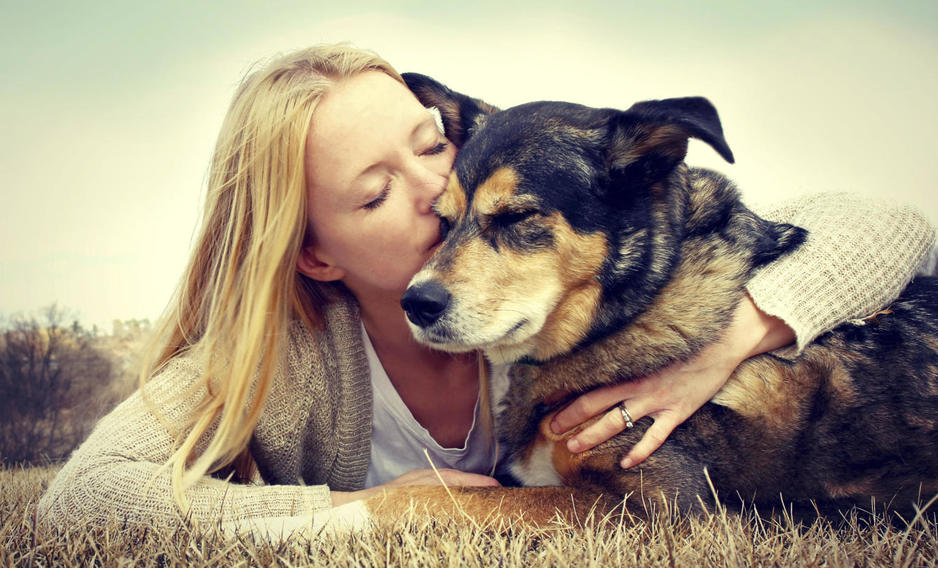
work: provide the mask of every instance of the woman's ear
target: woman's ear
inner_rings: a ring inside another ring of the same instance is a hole
[[[297,271],[302,274],[314,280],[324,282],[328,282],[340,280],[344,277],[344,270],[333,264],[327,258],[323,258],[317,251],[315,245],[306,245],[301,250],[297,260]]]

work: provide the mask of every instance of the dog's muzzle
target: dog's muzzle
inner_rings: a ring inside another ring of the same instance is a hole
[[[401,306],[405,311],[409,320],[414,324],[422,328],[428,327],[435,323],[445,312],[451,302],[451,294],[440,284],[432,279],[416,284],[408,288],[401,299]]]

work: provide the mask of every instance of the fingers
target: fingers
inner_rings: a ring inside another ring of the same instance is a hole
[[[451,475],[444,476],[444,480],[448,485],[463,486],[492,487],[500,486],[499,482],[493,478],[485,475],[479,474],[462,472],[457,470],[447,470]]]
[[[631,388],[629,383],[602,387],[579,396],[565,408],[556,414],[551,422],[550,427],[555,434],[563,433],[597,415],[627,397]]]
[[[621,467],[626,469],[634,466],[642,462],[661,446],[676,427],[678,423],[668,416],[663,415],[656,418],[654,422],[644,434],[641,440],[633,446],[620,463]]]
[[[574,453],[588,450],[620,433],[627,428],[625,419],[618,405],[610,409],[600,418],[567,441],[567,449]],[[639,407],[627,406],[629,413],[633,422],[638,420],[642,415]]]
[[[499,482],[493,478],[485,475],[465,472],[453,469],[443,468],[435,471],[431,469],[414,470],[403,475],[388,484],[391,485],[401,486],[420,485],[438,485],[442,483],[451,486],[500,486]]]
[[[639,464],[646,459],[663,444],[681,421],[672,412],[663,412],[654,416],[654,422],[643,435],[642,439],[632,447],[620,463],[623,468],[629,468]],[[601,418],[567,441],[567,447],[570,452],[575,453],[588,450],[606,441],[626,429],[625,420],[617,405],[609,410]],[[628,406],[633,423],[643,416],[636,407]]]

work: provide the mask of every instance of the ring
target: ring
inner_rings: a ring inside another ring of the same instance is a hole
[[[628,429],[632,428],[634,425],[632,418],[623,400],[617,405],[625,424],[625,428]]]

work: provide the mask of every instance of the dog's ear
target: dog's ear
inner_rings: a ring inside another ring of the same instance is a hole
[[[458,147],[463,145],[481,124],[486,116],[498,111],[499,109],[483,101],[455,92],[432,78],[422,74],[409,72],[401,74],[407,85],[425,107],[436,107],[440,112],[444,127],[446,137]]]
[[[808,233],[805,229],[789,224],[771,222],[763,219],[764,227],[762,231],[754,241],[752,248],[754,252],[753,261],[753,269],[762,266],[796,249],[806,240]]]
[[[607,160],[614,183],[636,188],[648,186],[666,177],[686,156],[689,138],[697,138],[708,143],[725,159],[732,164],[735,159],[724,137],[717,111],[707,99],[700,97],[690,97],[650,101],[637,103],[626,111],[616,114],[610,121],[610,138]]]

